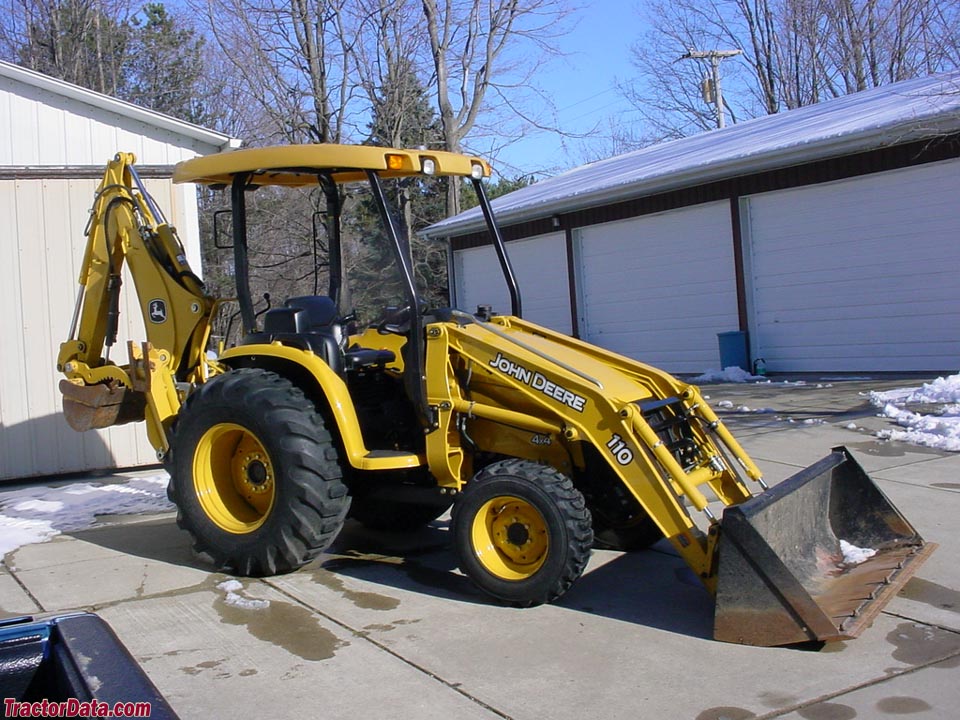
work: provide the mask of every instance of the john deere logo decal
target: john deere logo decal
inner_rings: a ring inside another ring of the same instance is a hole
[[[149,302],[148,309],[149,318],[151,322],[157,324],[164,323],[167,318],[167,310],[165,301],[162,299],[154,299]]]
[[[585,398],[549,380],[541,373],[532,371],[510,360],[498,352],[496,357],[489,362],[490,366],[509,376],[518,380],[549,397],[560,402],[574,410],[582,413],[587,402]]]

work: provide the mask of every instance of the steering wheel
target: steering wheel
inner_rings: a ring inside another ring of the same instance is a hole
[[[384,335],[388,334],[407,335],[410,330],[410,324],[412,308],[409,304],[405,306],[388,312],[385,318],[377,324],[377,332]]]

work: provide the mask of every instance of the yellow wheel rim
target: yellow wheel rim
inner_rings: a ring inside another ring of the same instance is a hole
[[[240,534],[252,532],[261,526],[269,515],[276,498],[276,476],[269,456],[256,435],[239,425],[228,423],[213,425],[203,434],[194,453],[193,468],[194,487],[201,507],[207,516],[221,529],[229,533]]]
[[[549,549],[549,536],[546,523],[541,513],[529,502],[515,496],[499,496],[486,502],[474,516],[471,532],[474,551],[481,564],[486,570],[500,579],[513,581],[524,580],[534,575],[544,565]]]

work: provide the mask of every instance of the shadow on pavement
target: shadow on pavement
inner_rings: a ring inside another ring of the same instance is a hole
[[[712,638],[713,600],[679,557],[656,549],[629,554],[595,550],[599,559],[607,561],[585,573],[556,605],[571,610],[705,639]],[[310,566],[368,582],[457,602],[484,605],[496,605],[457,570],[457,558],[449,541],[446,523],[438,522],[420,532],[406,536],[372,532],[349,524],[325,556]]]
[[[599,550],[595,552],[602,563],[586,572],[556,605],[574,611],[646,626],[678,634],[707,639],[712,636],[713,600],[677,556],[657,549],[628,554]],[[371,531],[350,520],[328,551],[296,573],[317,575],[317,581],[323,583],[323,572],[455,602],[479,605],[497,605],[459,572],[446,521],[437,521],[416,533],[400,534]],[[215,573],[214,566],[192,550],[189,535],[177,527],[174,517],[168,516],[144,521],[105,526],[69,533],[72,537],[108,549],[150,560]]]
[[[168,516],[144,521],[103,526],[65,533],[69,536],[104,548],[154,561],[213,572],[213,566],[193,552],[189,535],[177,527],[174,517]]]

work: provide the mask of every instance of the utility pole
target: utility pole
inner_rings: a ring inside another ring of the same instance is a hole
[[[711,68],[711,77],[704,80],[704,98],[706,102],[711,102],[716,106],[718,128],[721,129],[725,127],[724,112],[719,67],[721,60],[739,55],[743,52],[739,49],[731,50],[715,50],[703,51],[690,48],[685,55],[681,56],[679,59],[709,60]]]

